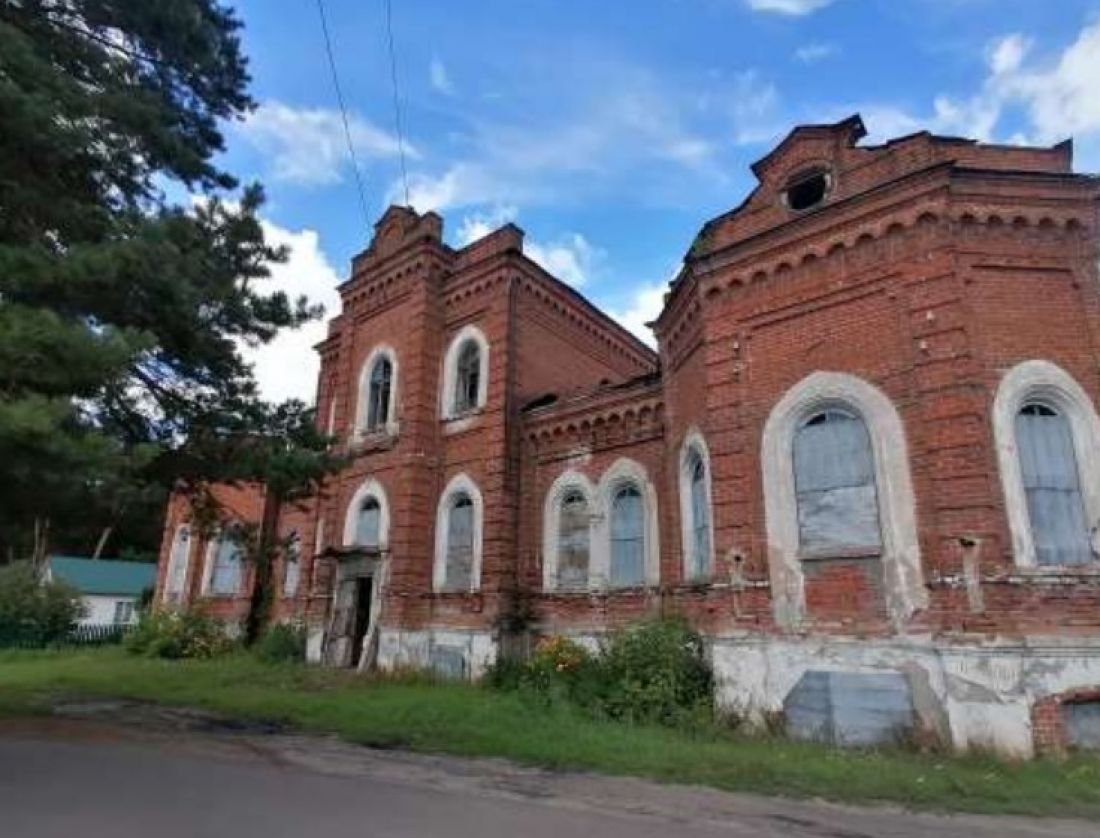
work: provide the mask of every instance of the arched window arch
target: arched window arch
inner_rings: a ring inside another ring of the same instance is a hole
[[[369,355],[361,371],[359,385],[359,403],[356,426],[358,433],[374,433],[385,432],[392,433],[396,431],[396,414],[398,369],[396,352],[388,345],[381,345],[374,348]]]
[[[795,628],[805,616],[805,579],[801,561],[817,552],[834,556],[877,554],[882,562],[885,604],[890,620],[899,626],[928,601],[923,583],[915,508],[904,427],[897,411],[884,392],[856,376],[834,372],[816,372],[792,387],[771,411],[764,427],[761,456],[768,552],[776,623]],[[830,505],[854,498],[864,517],[854,535],[846,533],[842,522],[829,512]],[[865,452],[857,464],[830,464],[845,446]],[[827,461],[817,462],[812,443],[817,438],[827,439]],[[878,539],[870,537],[872,513],[877,515]],[[873,542],[865,545],[843,545],[849,540]],[[872,486],[876,496],[873,506],[867,501]]]
[[[546,495],[543,520],[543,582],[545,590],[586,590],[592,579],[594,501],[596,493],[591,481],[584,475],[574,471],[567,471],[557,478]]]
[[[1095,561],[1092,542],[1100,517],[1100,422],[1091,398],[1067,372],[1051,362],[1031,359],[1011,368],[1001,380],[994,402],[992,419],[1009,526],[1017,563],[1024,567],[1073,565]]]
[[[592,573],[598,587],[601,582],[613,588],[658,584],[660,575],[656,493],[643,467],[632,459],[620,458],[602,475],[599,488],[599,503],[593,529]]]
[[[813,413],[803,421],[793,435],[793,463],[799,530],[799,547],[802,555],[847,554],[881,550],[882,539],[880,533],[874,457],[866,424],[858,413],[845,407],[834,406]]]
[[[436,551],[433,573],[433,585],[436,591],[476,591],[480,586],[483,515],[482,495],[475,483],[463,473],[450,480],[440,499],[436,523]]]
[[[165,576],[164,598],[171,601],[178,600],[182,595],[186,586],[186,580],[188,575],[191,543],[191,533],[190,526],[184,524],[177,527],[174,535]]]
[[[204,588],[206,594],[213,596],[235,596],[240,592],[242,577],[243,551],[234,526],[230,525],[219,532],[212,538],[207,549],[207,572]]]
[[[381,356],[375,362],[369,376],[367,430],[372,431],[383,429],[390,419],[391,391],[393,367],[388,357]]]
[[[349,501],[345,514],[343,540],[343,546],[356,546],[383,551],[387,549],[390,518],[387,495],[381,483],[373,478],[368,478],[358,488]]]
[[[443,418],[458,418],[483,408],[487,399],[489,345],[483,334],[477,327],[471,325],[465,327],[452,339],[444,359],[443,386],[441,397],[441,410]]]
[[[708,450],[701,434],[694,430],[686,436],[681,449],[679,480],[683,567],[684,578],[688,580],[701,580],[709,577],[714,566],[713,528],[711,494],[711,479]]]
[[[283,596],[288,598],[296,595],[300,577],[301,539],[298,531],[292,531],[287,539],[284,556]]]

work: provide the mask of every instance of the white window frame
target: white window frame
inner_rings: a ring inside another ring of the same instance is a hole
[[[433,591],[454,593],[456,590],[445,588],[449,525],[449,514],[454,496],[460,493],[467,493],[473,504],[473,553],[471,567],[469,593],[480,590],[483,541],[483,531],[484,509],[482,495],[476,483],[466,473],[459,473],[450,479],[441,495],[438,502],[435,528],[435,553],[433,569]]]
[[[711,462],[707,445],[701,433],[693,427],[685,436],[680,449],[679,468],[679,493],[681,528],[682,572],[684,580],[690,582],[704,581],[712,577],[715,566],[715,535]],[[704,566],[700,575],[691,577],[691,556],[694,549],[694,512],[691,493],[692,486],[691,462],[693,453],[699,457],[703,465],[705,477],[704,484],[705,500],[710,534],[708,555],[704,557]]]
[[[379,524],[379,540],[378,547],[380,551],[388,550],[388,543],[390,523],[390,509],[386,492],[384,487],[376,478],[370,477],[363,481],[352,496],[346,507],[342,544],[346,547],[355,546],[358,524],[358,518],[361,505],[367,498],[372,497],[378,501],[380,507]]]
[[[288,541],[283,560],[283,575],[282,594],[284,598],[292,598],[296,596],[300,584],[302,555],[302,540],[299,530],[294,530],[288,536]],[[294,562],[290,560],[290,548],[293,541],[297,541],[297,556]],[[289,585],[291,564],[295,566],[294,585]]]
[[[617,492],[626,484],[633,484],[640,492],[643,503],[644,522],[643,535],[643,586],[650,587],[658,586],[660,579],[660,550],[657,495],[645,469],[640,463],[628,458],[619,458],[602,475],[598,484],[597,497],[598,501],[592,529],[592,552],[590,558],[589,587],[594,590],[615,590],[620,588],[611,585],[611,510]]]
[[[1084,565],[1066,567],[1038,564],[1016,441],[1016,415],[1025,404],[1034,401],[1049,404],[1068,419],[1079,475],[1079,484],[1096,562],[1097,530],[1100,525],[1100,418],[1089,395],[1068,372],[1050,361],[1034,359],[1021,362],[1005,372],[998,386],[993,405],[991,419],[1008,523],[1015,562],[1020,568],[1034,568],[1049,572],[1078,569]]]
[[[805,619],[805,579],[802,568],[793,457],[794,434],[804,421],[824,409],[839,408],[855,412],[864,420],[871,441],[882,541],[881,557],[887,612],[896,629],[901,627],[915,611],[927,606],[927,593],[923,583],[920,549],[917,533],[915,501],[903,422],[892,402],[880,389],[852,374],[825,371],[812,373],[791,388],[773,408],[764,427],[761,454],[768,556],[775,621],[782,627],[797,628]]]
[[[190,560],[193,547],[191,528],[189,524],[181,524],[176,527],[170,547],[169,556],[165,574],[164,587],[162,599],[167,602],[181,599],[187,587],[187,579],[190,569]],[[181,558],[178,554],[177,547],[181,536],[185,531],[187,535],[187,548]],[[174,584],[178,576],[179,586]],[[182,562],[182,568],[178,567]]]
[[[588,586],[589,590],[593,585],[595,541],[593,524],[596,518],[598,489],[586,475],[571,469],[558,476],[546,494],[543,513],[543,591],[551,592],[559,590],[558,568],[559,564],[559,544],[562,502],[567,494],[574,491],[579,492],[585,499],[588,505],[590,519],[589,528],[589,551]]]
[[[442,383],[440,394],[440,417],[445,420],[461,418],[483,410],[487,402],[489,378],[489,358],[490,346],[482,331],[476,326],[471,324],[464,327],[451,339],[444,357]],[[479,374],[477,403],[471,410],[460,412],[455,411],[456,391],[458,384],[458,363],[463,345],[472,340],[477,344],[479,351]]]
[[[245,565],[244,550],[242,545],[237,545],[238,553],[238,574],[236,590],[230,591],[212,591],[213,574],[217,548],[229,527],[225,527],[214,533],[206,546],[202,591],[204,596],[220,598],[233,598],[241,595],[245,580]]]
[[[385,433],[393,436],[398,432],[397,409],[399,390],[399,365],[396,351],[388,344],[379,344],[372,349],[360,370],[358,382],[356,422],[355,426],[357,438],[369,434]],[[368,428],[370,392],[370,378],[375,365],[383,358],[387,359],[391,366],[390,392],[387,407],[387,414],[383,427]]]

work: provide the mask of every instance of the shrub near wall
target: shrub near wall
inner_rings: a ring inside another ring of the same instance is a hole
[[[654,723],[677,726],[713,717],[713,677],[704,653],[703,639],[682,620],[667,619],[648,622],[614,633],[595,656],[575,642],[560,636],[544,637],[526,665],[502,660],[491,670],[486,679],[488,686],[499,689],[517,689],[545,701],[566,700],[598,716],[638,723]]]
[[[84,613],[79,593],[69,585],[56,581],[44,582],[29,562],[16,562],[0,568],[0,647],[38,647],[65,642]]]
[[[132,653],[153,657],[174,659],[185,658],[211,658],[231,651],[236,646],[227,635],[222,623],[206,615],[193,611],[180,612],[164,610],[144,612],[133,631],[127,635],[124,642],[126,649]]]

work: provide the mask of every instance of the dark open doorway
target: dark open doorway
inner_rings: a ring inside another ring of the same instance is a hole
[[[354,669],[358,666],[363,652],[364,642],[370,625],[372,596],[373,592],[373,578],[368,576],[356,579],[354,614],[354,618],[352,630],[352,647],[348,665]]]

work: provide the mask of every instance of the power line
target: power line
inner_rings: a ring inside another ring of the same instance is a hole
[[[317,0],[317,4],[331,76],[341,116],[348,152],[354,175],[360,204],[366,226],[370,228],[370,215],[366,199],[364,184],[355,152],[344,100],[340,84],[324,8],[323,0]]]
[[[386,20],[392,84],[395,126],[398,143],[402,180],[405,202],[405,206],[410,206],[410,201],[407,172],[399,91],[392,21],[392,0],[385,0]]]

